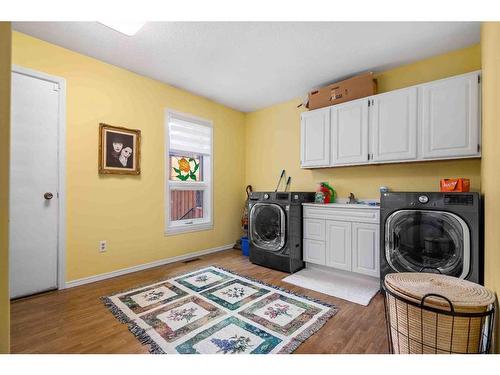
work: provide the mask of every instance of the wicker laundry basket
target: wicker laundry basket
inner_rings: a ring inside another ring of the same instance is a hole
[[[488,353],[493,333],[493,323],[495,296],[491,291],[477,284],[449,276],[430,273],[394,273],[386,276],[384,281],[386,318],[387,322],[389,344],[391,353],[409,354],[454,353],[464,354],[469,353]]]

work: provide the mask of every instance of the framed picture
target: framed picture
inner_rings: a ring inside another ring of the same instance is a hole
[[[140,174],[140,130],[129,129],[121,127],[116,127],[101,123],[99,126],[99,174],[129,174],[136,175]]]

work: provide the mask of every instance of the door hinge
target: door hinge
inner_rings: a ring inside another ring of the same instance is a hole
[[[481,83],[481,77],[482,76],[478,75],[478,83]]]
[[[369,153],[367,159],[370,160],[370,155]]]
[[[479,143],[478,145],[477,143],[477,152],[479,153],[481,148]]]
[[[368,100],[368,107],[370,107],[370,100]]]

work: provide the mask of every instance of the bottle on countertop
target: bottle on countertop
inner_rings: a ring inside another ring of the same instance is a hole
[[[336,197],[336,193],[332,186],[330,185],[326,182],[321,182],[317,184],[315,199],[315,203],[323,203],[325,204],[334,202]]]

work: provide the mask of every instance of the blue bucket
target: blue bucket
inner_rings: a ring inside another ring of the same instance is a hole
[[[249,248],[250,246],[248,237],[241,237],[241,242],[242,254],[245,256],[249,256]]]

